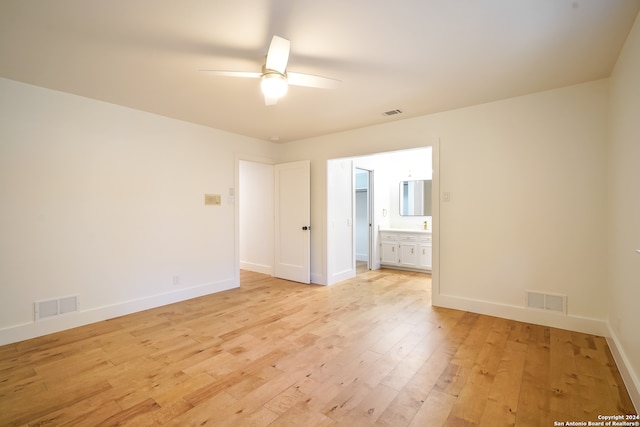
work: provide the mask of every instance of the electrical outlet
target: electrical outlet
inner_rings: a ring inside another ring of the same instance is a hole
[[[180,277],[176,275],[174,276],[173,277],[173,285],[175,286],[179,286],[180,284]]]

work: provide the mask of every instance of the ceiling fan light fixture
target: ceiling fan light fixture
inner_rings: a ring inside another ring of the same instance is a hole
[[[280,98],[284,96],[287,92],[288,88],[288,84],[285,75],[275,72],[271,73],[266,73],[262,76],[261,83],[261,90],[265,97],[272,98]]]

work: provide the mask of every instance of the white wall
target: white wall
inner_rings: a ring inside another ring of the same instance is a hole
[[[0,344],[216,291],[238,286],[235,236],[234,205],[228,200],[229,188],[234,187],[235,150],[262,156],[273,156],[272,144],[142,112],[0,78],[0,199]],[[33,301],[72,295],[79,294],[81,312],[34,323]],[[222,194],[222,206],[204,206],[204,193]]]
[[[602,303],[606,294],[604,289],[606,249],[603,244],[606,234],[606,216],[603,201],[606,195],[606,168],[605,159],[607,83],[600,81],[479,106],[439,116],[437,126],[447,130],[442,133],[440,165],[441,190],[450,192],[451,202],[441,204],[441,289],[443,294],[522,307],[524,289],[568,295],[568,314],[577,318],[603,319],[607,309]]]
[[[270,164],[239,160],[239,232],[240,268],[265,274],[273,275],[274,249],[274,167]]]
[[[606,287],[609,298],[608,319],[614,344],[621,351],[618,355],[629,369],[625,377],[637,409],[640,409],[640,323],[638,317],[640,294],[640,254],[634,251],[640,248],[640,79],[640,19],[636,18],[635,24],[627,40],[611,78],[611,104],[610,119],[611,127],[609,153],[609,178],[610,182],[609,203],[609,266]]]
[[[606,315],[604,280],[606,269],[606,211],[603,203],[606,193],[607,80],[589,83],[462,109],[285,144],[279,148],[281,161],[307,158],[312,161],[312,218],[314,233],[324,233],[326,213],[326,159],[344,157],[432,145],[428,141],[440,138],[440,189],[451,193],[451,201],[440,205],[440,291],[438,303],[523,318],[576,329],[598,329]],[[524,310],[524,293],[526,289],[568,295],[569,316],[541,315]],[[323,239],[313,239],[312,270],[320,276],[326,271],[326,260],[318,256],[325,253]]]

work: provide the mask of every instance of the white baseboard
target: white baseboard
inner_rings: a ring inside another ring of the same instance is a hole
[[[609,323],[607,323],[608,331],[606,338],[610,349],[630,396],[635,408],[637,414],[640,413],[640,380],[637,373],[634,370],[625,352],[611,326]]]
[[[432,296],[432,302],[434,306],[456,309],[529,323],[552,327],[601,336],[607,336],[608,333],[605,321],[603,320],[570,315],[566,315],[542,310],[528,309],[523,306],[516,306],[478,300],[464,298],[448,295],[438,295],[434,292]]]
[[[327,284],[323,275],[318,273],[311,272],[311,276],[310,280],[312,284],[323,285],[327,285]]]
[[[330,285],[346,280],[352,278],[356,276],[356,270],[354,269],[348,269],[343,271],[342,271],[335,274],[330,277],[327,284]]]
[[[273,266],[264,265],[253,263],[242,261],[240,261],[240,269],[255,272],[269,275],[273,276]]]
[[[231,279],[219,282],[205,284],[150,296],[134,300],[126,301],[110,305],[74,312],[37,322],[31,322],[12,326],[0,329],[0,346],[21,341],[109,319],[194,298],[235,288],[239,287],[239,279]]]

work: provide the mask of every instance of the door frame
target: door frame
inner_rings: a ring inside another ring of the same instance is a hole
[[[278,165],[299,163],[306,162],[310,171],[310,161],[306,160],[295,162],[276,163],[273,158],[252,155],[244,153],[235,153],[234,158],[234,187],[229,188],[228,204],[234,206],[234,252],[233,283],[237,288],[240,284],[240,181],[240,161],[267,164],[274,168],[273,178],[274,188],[274,204],[276,203],[275,172],[275,167]],[[274,234],[272,235],[270,244],[274,249],[274,256],[270,264],[275,278],[276,266],[276,260],[275,251],[277,250],[276,245],[275,205],[274,208]],[[311,261],[309,258],[309,280],[301,283],[310,283],[310,271]],[[306,225],[310,228],[306,233],[311,234],[310,223]],[[309,197],[312,189],[309,186]],[[309,254],[311,251],[311,246],[309,243]],[[309,200],[309,214],[310,212],[310,198]]]
[[[252,162],[257,163],[261,163],[273,166],[275,164],[274,159],[268,157],[252,155],[245,153],[234,153],[234,187],[229,189],[229,204],[233,205],[234,211],[234,256],[233,281],[237,288],[240,284],[240,199],[240,161]],[[271,246],[275,245],[273,240]]]
[[[432,153],[432,254],[431,292],[433,305],[439,300],[440,290],[440,223],[441,221],[440,214],[440,137],[429,137],[423,145],[395,150],[384,151],[375,153],[369,153],[339,158],[332,158],[327,160],[327,164],[331,161],[350,159],[365,158],[370,156],[401,151],[410,151],[416,149],[431,147]],[[329,228],[329,210],[331,196],[327,185],[327,198],[324,224],[327,229]],[[332,242],[328,233],[325,237],[325,253],[330,256]],[[326,269],[324,273],[327,282],[332,276],[331,263],[327,261],[325,265]],[[329,183],[329,176],[325,177],[327,184]],[[374,233],[375,231],[375,213],[374,215]],[[378,244],[376,238],[375,241],[374,245]]]

